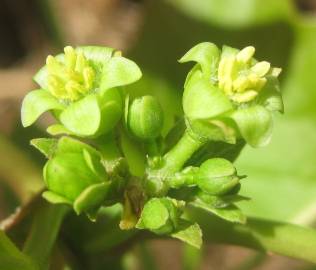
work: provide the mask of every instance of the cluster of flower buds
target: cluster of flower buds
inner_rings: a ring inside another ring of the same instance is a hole
[[[163,111],[158,101],[153,96],[143,96],[131,100],[123,88],[140,79],[141,71],[134,62],[121,56],[121,53],[111,48],[90,46],[73,48],[68,45],[62,54],[47,57],[46,64],[33,78],[40,88],[27,94],[22,103],[22,124],[26,127],[30,126],[45,112],[50,111],[57,122],[46,129],[52,135],[65,135],[57,139],[53,138],[34,139],[30,142],[48,158],[43,171],[44,179],[47,189],[42,196],[50,202],[70,205],[77,214],[85,213],[90,219],[95,220],[99,208],[119,203],[123,205],[122,218],[119,226],[123,229],[146,229],[158,234],[167,234],[197,247],[202,244],[202,235],[199,225],[185,217],[185,212],[188,205],[201,208],[231,222],[245,223],[247,219],[234,203],[245,198],[239,195],[240,179],[233,164],[227,160],[215,155],[195,163],[187,163],[196,151],[210,141],[220,141],[233,144],[240,138],[253,146],[260,146],[268,143],[271,136],[272,111],[283,111],[283,105],[277,78],[281,69],[271,67],[267,61],[259,62],[253,58],[255,48],[247,47],[241,51],[226,46],[220,51],[214,44],[205,42],[195,46],[181,58],[180,62],[192,61],[197,62],[186,78],[183,95],[184,129],[173,128],[181,135],[167,148],[168,134],[164,139],[161,134],[163,127]],[[146,167],[135,173],[134,164]],[[148,160],[143,164],[138,164],[144,160]]]

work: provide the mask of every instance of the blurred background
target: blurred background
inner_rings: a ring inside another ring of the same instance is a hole
[[[23,129],[20,122],[20,107],[23,96],[37,86],[32,82],[32,75],[44,64],[46,56],[58,52],[66,45],[101,45],[115,47],[139,64],[144,74],[144,78],[133,86],[133,96],[150,93],[158,97],[166,113],[165,131],[169,130],[175,116],[181,114],[181,99],[183,82],[190,65],[181,65],[176,62],[189,48],[202,41],[211,41],[220,46],[224,44],[239,48],[249,45],[256,46],[256,58],[266,60],[283,69],[281,83],[285,105],[285,115],[275,115],[275,127],[273,139],[270,145],[263,149],[245,148],[235,164],[241,174],[247,174],[248,178],[243,183],[242,194],[251,197],[251,201],[240,204],[243,210],[251,216],[289,222],[316,227],[316,0],[112,0],[0,0],[0,218],[2,227],[15,222],[7,218],[20,205],[26,204],[42,187],[41,167],[44,161],[38,153],[29,146],[29,139],[44,136],[49,117],[42,117],[36,126]],[[316,267],[304,262],[271,254],[266,255],[242,248],[215,244],[206,246],[200,253],[174,241],[157,240],[142,244],[133,244],[123,261],[131,269],[241,269],[293,269],[312,270]],[[63,229],[63,241],[72,243],[74,252],[87,259],[84,267],[79,260],[77,269],[116,269],[113,265],[108,268],[110,259],[102,259],[106,249],[96,238],[96,234],[90,233],[77,242],[73,240],[71,232],[74,228],[74,220],[69,217]],[[55,257],[59,259],[66,250],[61,248],[62,252],[56,251]],[[67,269],[56,263],[51,269]],[[75,231],[85,233],[85,224]],[[97,230],[98,223],[88,228]],[[96,258],[100,259],[98,264],[92,262]],[[70,258],[76,257],[68,250]],[[88,252],[87,243],[92,247]]]

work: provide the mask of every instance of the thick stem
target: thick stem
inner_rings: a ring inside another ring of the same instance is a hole
[[[44,202],[43,202],[36,211],[34,215],[33,221],[30,233],[28,237],[24,246],[23,252],[27,255],[31,257],[40,267],[40,269],[48,269],[48,260],[58,234],[60,226],[64,217],[68,210],[67,206],[54,205]]]
[[[184,134],[177,144],[163,157],[164,163],[163,167],[159,170],[164,172],[164,174],[172,174],[179,171],[183,166],[187,160],[191,157],[193,153],[199,149],[204,143],[203,141],[198,140],[195,138],[186,130]]]

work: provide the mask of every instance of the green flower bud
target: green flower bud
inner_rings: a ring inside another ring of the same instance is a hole
[[[200,189],[204,192],[211,195],[221,195],[226,194],[232,190],[235,186],[239,184],[239,177],[237,176],[235,168],[232,163],[225,159],[219,158],[213,158],[215,159],[210,159],[204,162],[200,167],[199,172],[197,176],[197,184]]]
[[[109,183],[106,172],[101,162],[101,156],[95,149],[79,141],[65,137],[56,142],[48,141],[53,139],[39,139],[32,143],[50,158],[45,165],[44,170],[44,180],[48,190],[42,194],[47,200],[53,203],[65,203],[73,205],[74,209],[78,214],[84,211],[92,215],[102,204],[107,195],[109,188]]]
[[[153,198],[148,201],[145,205],[142,211],[141,216],[136,226],[137,228],[142,229],[147,229],[154,232],[158,234],[166,234],[171,233],[174,229],[178,227],[179,218],[182,212],[180,208],[184,206],[184,202],[173,199],[167,197],[162,198]]]
[[[161,107],[158,101],[154,97],[150,96],[144,96],[134,100],[128,108],[127,121],[127,126],[130,132],[135,136],[141,139],[145,140],[149,140],[154,139],[160,135],[162,129],[163,123],[163,112]]]
[[[123,103],[119,87],[130,84],[138,80],[141,76],[141,72],[135,63],[123,57],[112,48],[89,46],[73,48],[68,46],[64,48],[64,53],[56,56],[48,56],[46,60],[46,65],[35,75],[34,80],[40,85],[41,89],[35,90],[27,94],[23,101],[21,114],[23,126],[27,127],[34,123],[40,115],[47,111],[52,111],[54,116],[57,118],[58,123],[47,130],[55,135],[62,133],[71,134],[83,137],[95,137],[108,132],[115,126],[121,117],[123,110]]]

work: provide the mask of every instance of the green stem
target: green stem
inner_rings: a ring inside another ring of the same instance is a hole
[[[34,260],[40,267],[40,269],[47,269],[48,265],[48,260],[52,249],[56,240],[59,230],[61,224],[64,217],[68,210],[68,207],[64,206],[57,205],[53,205],[43,201],[44,202],[37,207],[40,207],[36,210],[30,232],[24,246],[23,252]]]
[[[205,143],[201,141],[196,139],[186,130],[181,138],[175,146],[163,157],[164,163],[163,167],[159,170],[165,174],[172,174],[179,171],[183,166],[187,160],[191,157],[193,153],[199,149],[199,148]]]
[[[147,141],[144,143],[147,154],[151,157],[158,156],[160,153],[158,144],[156,139],[152,139],[152,140]]]
[[[0,232],[0,269],[9,269],[16,270],[20,269],[27,270],[39,270],[38,268],[29,257],[22,253],[15,245],[5,234],[1,229]]]
[[[204,239],[207,242],[212,243],[216,242],[243,246],[265,252],[271,252],[282,255],[304,260],[311,262],[316,263],[316,254],[315,250],[316,244],[316,230],[292,224],[255,218],[249,218],[246,225],[229,223],[213,216],[210,216],[196,209],[190,213],[193,217],[202,227]]]

